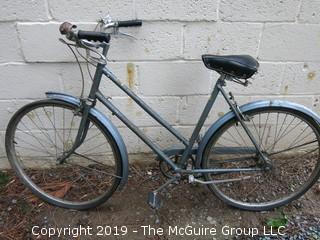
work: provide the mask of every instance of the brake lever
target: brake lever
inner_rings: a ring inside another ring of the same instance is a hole
[[[121,36],[128,37],[134,40],[139,40],[137,38],[130,34],[118,31],[117,35],[121,37]]]
[[[112,28],[112,32],[108,34],[110,34],[114,35],[116,38],[117,36],[121,37],[121,36],[130,38],[136,40],[137,40],[137,38],[130,34],[119,31],[119,29],[117,25],[117,22],[113,22],[111,17],[108,15],[105,17],[100,19],[99,22],[101,24],[100,27],[101,30],[101,26],[104,32],[106,30]]]
[[[119,28],[117,27],[115,27],[113,33],[110,34],[112,34],[116,37],[119,36],[117,37],[121,37],[121,36],[130,38],[134,40],[137,40],[137,38],[130,34],[119,31]]]
[[[106,43],[102,43],[94,42],[83,39],[79,40],[79,42],[83,45],[87,47],[90,47],[97,48],[105,46]]]

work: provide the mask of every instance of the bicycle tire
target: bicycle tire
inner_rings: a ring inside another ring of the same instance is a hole
[[[72,111],[75,115],[76,106],[62,101],[50,99],[46,99],[44,100],[40,100],[26,105],[16,112],[9,122],[6,132],[5,143],[8,160],[18,176],[27,187],[37,196],[41,199],[53,205],[70,209],[83,210],[96,207],[109,199],[119,186],[122,172],[122,164],[120,152],[115,140],[106,128],[94,116],[89,115],[88,119],[102,135],[110,145],[114,159],[114,167],[115,175],[120,177],[114,177],[110,186],[108,186],[108,191],[105,191],[93,199],[81,201],[73,201],[62,199],[51,193],[46,192],[34,182],[34,180],[27,175],[27,172],[22,165],[21,155],[19,156],[20,160],[18,160],[18,155],[16,149],[17,141],[16,143],[15,136],[20,120],[27,116],[33,110],[41,108],[46,109],[47,106],[52,106],[63,109],[63,113],[65,114],[65,109]],[[85,168],[89,168],[88,165],[78,167],[83,174]],[[105,169],[100,170],[91,170],[92,172],[96,171],[100,171],[101,175],[108,173],[102,173]],[[86,176],[83,177],[89,177],[89,170],[87,169]],[[76,164],[72,169],[77,168]],[[41,144],[46,144],[43,140]],[[69,129],[73,129],[72,125]],[[102,163],[98,166],[102,167]],[[90,169],[94,169],[91,165]],[[69,189],[73,189],[72,185]],[[43,131],[44,128],[39,129]],[[62,171],[69,171],[66,169]]]
[[[272,122],[269,127],[271,134],[273,129],[274,131],[273,123],[280,124],[279,114],[285,114],[286,118],[287,119],[292,116],[292,118],[296,118],[304,123],[306,127],[310,127],[315,137],[314,141],[315,145],[312,154],[315,153],[314,159],[307,159],[307,154],[301,164],[301,170],[309,168],[309,162],[314,162],[313,170],[309,172],[309,176],[303,184],[294,190],[290,189],[291,193],[280,198],[277,197],[284,193],[285,187],[276,185],[276,181],[281,181],[276,178],[280,178],[280,176],[275,177],[275,172],[277,171],[284,175],[287,171],[279,170],[281,168],[280,162],[290,160],[291,155],[283,150],[274,151],[275,146],[272,146],[273,152],[271,156],[274,158],[278,153],[278,159],[272,159],[273,163],[279,164],[280,168],[278,169],[275,168],[270,170],[270,177],[272,173],[273,178],[268,180],[274,184],[272,187],[261,180],[261,175],[259,181],[255,179],[259,179],[258,175],[250,181],[251,177],[246,180],[230,183],[224,183],[225,187],[221,186],[221,184],[208,184],[208,187],[212,193],[224,202],[234,207],[246,210],[259,211],[263,211],[282,206],[300,197],[310,189],[320,176],[320,161],[319,157],[320,135],[320,127],[318,122],[317,122],[311,117],[300,111],[285,107],[280,107],[268,106],[244,112],[243,114],[249,117],[252,122],[250,126],[257,129],[253,120],[257,116],[261,117],[261,114],[273,113],[277,113],[278,118],[272,118]],[[227,140],[222,138],[226,136],[225,134],[233,127],[242,128],[237,119],[234,117],[222,125],[210,139],[204,149],[202,161],[202,167],[205,168],[223,167],[230,166],[234,168],[235,162],[242,162],[242,164],[247,161],[249,163],[254,157],[247,154],[243,156],[245,157],[240,159],[230,158],[227,153],[225,155],[228,159],[224,159],[218,154],[223,154],[223,147],[220,146],[222,141],[223,143],[230,142],[231,138]],[[291,159],[290,166],[292,168],[296,167],[293,161],[295,158],[299,158],[298,153],[302,154],[306,149],[300,149],[304,146],[294,144],[298,149],[295,157]],[[298,131],[303,128],[295,126],[296,133],[299,138],[307,138],[307,134]],[[204,178],[208,181],[210,181],[217,177],[221,180],[221,176],[210,174],[204,174]],[[247,199],[251,198],[247,196],[243,198],[237,195],[244,193],[248,195],[248,193],[253,194],[249,191],[255,191],[251,201]],[[281,132],[281,136],[279,136],[276,129],[275,133],[274,140],[275,142],[280,137],[287,134]],[[270,200],[265,196],[270,188],[273,196],[275,194],[275,199],[272,199],[272,196],[268,195]],[[300,176],[291,176],[286,179],[287,181],[300,178]],[[249,174],[242,174],[238,179],[244,179],[243,176],[249,176]],[[276,193],[274,189],[278,190],[278,186],[282,193]],[[262,146],[263,139],[258,138],[259,142]],[[288,131],[293,131],[294,127],[290,127]],[[239,138],[243,137],[244,134],[239,134]],[[213,159],[209,160],[211,152]],[[305,146],[313,144],[307,142]],[[236,143],[229,143],[229,145],[236,145]],[[248,182],[245,184],[240,184],[244,181]],[[265,117],[265,121],[268,122],[268,118]],[[248,190],[251,188],[257,188],[254,190]],[[259,135],[257,130],[255,136]],[[239,149],[237,155],[241,154]],[[312,158],[314,157],[309,155],[308,158]],[[291,151],[288,147],[286,151]],[[292,155],[294,154],[292,146]],[[239,176],[240,172],[238,175],[234,174],[234,176]],[[255,130],[251,130],[251,132],[255,132]],[[306,134],[302,136],[298,134]],[[257,196],[257,200],[253,198]],[[288,135],[289,140],[291,135]],[[251,166],[254,163],[250,162]],[[270,148],[265,147],[265,149],[269,149]],[[303,180],[303,173],[301,178]],[[282,181],[283,181],[283,177],[281,176]],[[269,139],[273,139],[271,136]],[[249,140],[243,142],[249,142]],[[267,200],[263,200],[264,197]],[[282,154],[285,156],[280,156]],[[282,119],[283,121],[287,121]],[[229,161],[225,161],[229,159]]]

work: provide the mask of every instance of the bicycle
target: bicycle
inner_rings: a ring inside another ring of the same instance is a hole
[[[82,210],[95,207],[105,202],[118,189],[123,188],[128,178],[128,156],[124,142],[117,129],[106,116],[95,107],[98,100],[117,117],[157,154],[161,171],[169,180],[156,190],[149,193],[148,202],[154,208],[160,208],[159,193],[170,185],[179,183],[182,179],[187,178],[189,182],[207,185],[213,194],[231,206],[247,210],[259,211],[267,210],[284,205],[300,197],[316,182],[320,175],[319,145],[320,137],[319,116],[304,106],[292,102],[277,100],[262,100],[239,106],[230,91],[229,95],[224,89],[228,80],[247,87],[251,77],[258,71],[259,63],[253,57],[246,55],[233,55],[225,56],[203,55],[202,59],[206,67],[219,73],[220,75],[190,138],[186,138],[146,104],[143,100],[117,78],[107,66],[107,55],[110,45],[110,39],[113,34],[120,34],[119,29],[123,27],[137,27],[143,25],[140,20],[122,21],[113,21],[108,18],[99,23],[100,31],[79,31],[76,26],[67,22],[60,25],[60,32],[70,41],[60,40],[70,47],[82,48],[86,50],[86,64],[95,66],[95,72],[89,95],[78,98],[64,93],[54,92],[46,92],[47,98],[27,104],[15,113],[7,127],[5,143],[8,158],[13,168],[26,186],[41,199],[59,207]],[[104,96],[99,87],[103,74],[123,91],[146,112],[181,142],[183,146],[162,149],[152,141],[117,108],[113,105],[112,100]],[[199,133],[217,97],[221,93],[231,110],[215,122],[201,138]],[[93,51],[97,57],[91,56]]]

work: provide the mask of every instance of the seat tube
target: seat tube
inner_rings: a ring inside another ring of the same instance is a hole
[[[222,81],[224,81],[225,77],[224,75],[221,75],[217,81],[209,99],[208,100],[204,109],[198,121],[189,141],[189,144],[183,153],[183,154],[181,158],[178,162],[179,165],[183,165],[187,162],[188,158],[192,151],[193,146],[199,135],[201,129],[204,124],[205,121],[220,91],[218,86],[219,86]]]

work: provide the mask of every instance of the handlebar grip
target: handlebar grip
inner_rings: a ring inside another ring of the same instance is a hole
[[[129,20],[127,21],[118,21],[118,27],[131,27],[142,26],[142,21],[140,20]]]
[[[110,34],[102,32],[89,31],[85,31],[79,30],[78,33],[78,39],[85,39],[91,41],[96,41],[109,43],[110,39]]]

